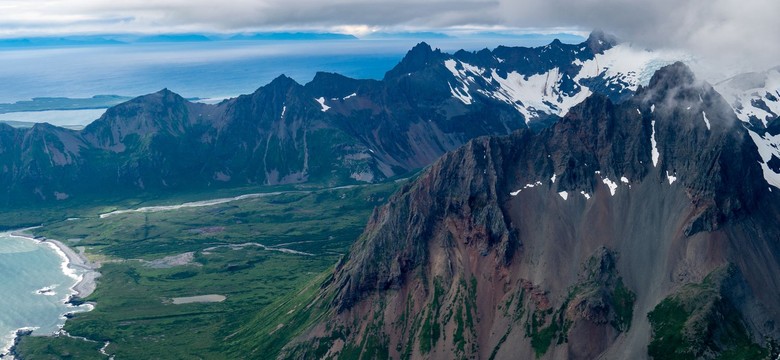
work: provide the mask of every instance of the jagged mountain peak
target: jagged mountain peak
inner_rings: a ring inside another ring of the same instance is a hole
[[[167,88],[164,88],[153,94],[158,94],[162,96],[164,96],[179,95]]]
[[[280,74],[280,75],[273,79],[267,86],[276,87],[284,87],[288,86],[301,85],[298,83],[293,79],[284,74]]]
[[[433,48],[426,42],[422,41],[416,45],[411,49],[407,52],[407,56],[416,56],[420,54],[430,54],[434,52]]]
[[[257,89],[253,95],[270,91],[273,92],[287,92],[291,90],[296,89],[303,88],[303,85],[299,84],[296,80],[285,75],[286,74],[281,74],[275,78],[267,84]]]
[[[263,107],[269,107],[275,113],[277,107],[280,108],[290,99],[299,98],[303,97],[304,90],[304,86],[286,75],[283,74],[278,76],[268,84],[260,87],[253,93],[249,95],[241,95],[235,99],[235,104],[252,104],[253,111],[262,111]]]
[[[392,69],[385,74],[385,79],[393,78],[418,71],[442,60],[445,55],[438,48],[434,50],[430,45],[425,42],[420,42],[410,50],[407,53],[401,61]]]
[[[129,108],[134,107],[146,108],[159,107],[177,106],[190,102],[180,95],[166,88],[164,88],[156,92],[136,97],[126,102],[114,106],[108,109],[108,111],[118,111]]]

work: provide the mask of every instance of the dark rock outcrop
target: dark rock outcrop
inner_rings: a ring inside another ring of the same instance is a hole
[[[771,297],[780,295],[774,275],[780,268],[780,225],[769,219],[778,212],[776,197],[763,179],[757,151],[744,128],[722,98],[708,84],[697,81],[688,68],[678,63],[659,70],[645,89],[618,105],[605,96],[594,95],[573,109],[560,121],[536,134],[525,128],[505,137],[480,137],[443,157],[374,212],[365,231],[345,259],[339,263],[321,298],[333,299],[326,326],[316,326],[289,347],[283,356],[306,358],[310,344],[337,356],[340,350],[332,344],[357,344],[381,341],[390,357],[437,358],[647,358],[647,346],[653,332],[646,316],[659,302],[685,285],[700,282],[716,270],[731,263],[746,279],[728,290],[743,296],[735,314],[746,322],[745,336],[760,349],[768,338],[778,338],[778,330],[766,325],[780,320],[780,308]]]

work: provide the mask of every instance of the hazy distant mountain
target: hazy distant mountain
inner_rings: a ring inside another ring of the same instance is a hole
[[[206,35],[198,34],[161,34],[157,35],[143,36],[138,38],[133,41],[136,42],[143,43],[160,42],[205,42],[213,40]]]
[[[58,37],[50,36],[0,39],[0,48],[8,48],[17,49],[41,47],[77,47],[132,44],[137,43],[196,43],[231,40],[275,40],[279,41],[292,40],[351,40],[358,39],[354,36],[346,34],[309,32],[267,32],[261,33],[230,34],[226,35],[220,34],[200,34],[196,33],[186,34],[163,34],[149,35],[127,34],[83,35],[62,36]]]
[[[425,167],[441,156],[478,136],[504,134],[526,127],[543,128],[594,92],[617,100],[624,99],[644,81],[647,72],[671,61],[655,53],[635,50],[596,32],[585,42],[571,46],[557,41],[539,48],[501,47],[491,51],[444,53],[422,43],[411,50],[381,81],[352,79],[336,74],[318,73],[310,83],[301,85],[283,75],[254,93],[212,105],[192,103],[167,90],[137,98],[109,109],[103,117],[79,132],[41,125],[28,129],[14,129],[0,124],[0,131],[10,140],[1,145],[9,150],[0,157],[0,181],[3,185],[2,203],[35,200],[73,199],[87,195],[122,194],[258,184],[373,182]]]
[[[239,34],[231,36],[227,39],[232,40],[353,40],[357,39],[355,36],[347,34],[327,33],[294,32],[293,32],[272,32],[268,33],[261,33]]]
[[[40,37],[18,38],[10,38],[0,39],[0,48],[15,48],[38,47],[52,47],[75,46],[117,45],[118,44],[123,44],[126,42],[108,37],[98,36],[68,36],[64,37]]]
[[[444,156],[374,212],[364,232],[321,289],[316,305],[325,308],[324,318],[287,347],[280,358],[352,358],[356,353],[370,358],[581,359],[752,358],[776,358],[780,316],[780,222],[780,194],[765,181],[760,164],[761,154],[725,100],[709,85],[696,80],[685,64],[677,63],[658,70],[647,85],[619,104],[597,93],[569,109],[563,119],[537,133],[524,129],[507,136],[481,137]]]

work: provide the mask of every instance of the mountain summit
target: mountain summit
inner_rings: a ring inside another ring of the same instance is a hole
[[[325,319],[287,347],[282,357],[338,356],[353,352],[393,358],[571,358],[661,358],[670,351],[692,358],[714,358],[726,354],[768,355],[772,339],[780,339],[775,323],[780,319],[778,280],[780,253],[777,192],[772,192],[763,178],[758,150],[724,99],[707,84],[697,80],[686,66],[678,62],[660,69],[636,95],[618,104],[598,94],[573,107],[563,119],[538,133],[523,129],[508,136],[478,138],[439,159],[415,181],[405,186],[372,215],[364,232],[317,297]]]

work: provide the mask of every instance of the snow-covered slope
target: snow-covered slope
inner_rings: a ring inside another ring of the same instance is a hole
[[[445,66],[452,74],[454,78],[450,83],[452,96],[467,105],[472,104],[474,96],[482,96],[512,105],[524,116],[526,123],[550,115],[563,116],[573,107],[595,92],[606,95],[616,100],[637,90],[639,85],[646,85],[654,72],[664,66],[677,61],[690,59],[686,54],[670,52],[655,52],[636,48],[628,44],[619,44],[600,53],[593,53],[584,45],[578,48],[564,49],[557,58],[547,59],[550,65],[544,64],[531,69],[508,70],[506,60],[496,57],[496,68],[481,67],[455,57],[445,61]],[[572,61],[560,61],[562,56],[569,56]],[[545,48],[556,46],[552,44]]]
[[[731,78],[716,85],[716,89],[730,102],[740,120],[756,125],[758,121],[766,128],[772,120],[777,118],[780,113],[780,67],[776,67],[767,71],[758,73],[754,72],[741,74]]]
[[[776,67],[764,72],[754,72],[741,74],[717,84],[716,88],[726,99],[731,105],[739,119],[744,122],[750,133],[751,137],[758,148],[763,161],[762,166],[766,182],[775,187],[780,188],[780,120],[780,67]]]

